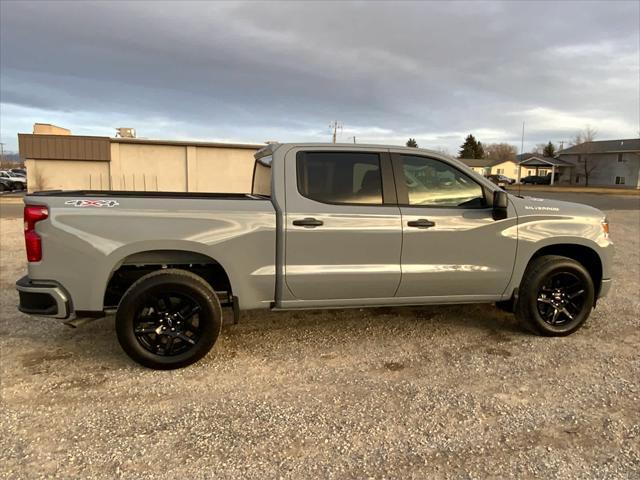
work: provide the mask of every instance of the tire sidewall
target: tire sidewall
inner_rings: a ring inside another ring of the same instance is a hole
[[[594,304],[595,289],[590,274],[582,265],[568,258],[560,257],[554,261],[550,261],[535,272],[532,277],[527,279],[527,284],[523,285],[524,289],[521,293],[521,299],[524,303],[525,313],[532,327],[540,333],[551,336],[561,336],[568,335],[579,329],[589,316]],[[573,320],[563,325],[554,326],[546,322],[539,312],[537,299],[539,290],[542,284],[552,273],[567,272],[576,275],[583,283],[585,290],[585,297],[582,309]]]
[[[195,275],[191,276],[169,273],[162,273],[144,277],[136,282],[124,295],[116,313],[116,330],[119,343],[128,355],[134,360],[144,366],[156,369],[170,369],[181,368],[196,362],[206,355],[215,343],[221,330],[221,308],[215,292],[201,279]],[[145,304],[149,297],[164,292],[171,292],[185,295],[197,302],[200,307],[199,316],[200,327],[202,332],[197,344],[185,352],[172,356],[163,356],[154,354],[143,347],[134,334],[134,324],[135,316]]]

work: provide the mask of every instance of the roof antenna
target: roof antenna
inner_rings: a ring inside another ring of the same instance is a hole
[[[517,180],[518,182],[518,196],[521,196],[521,167],[522,159],[518,164],[518,176]],[[521,145],[521,149],[520,153],[521,159],[523,158],[524,142],[525,123],[523,120],[522,130]]]

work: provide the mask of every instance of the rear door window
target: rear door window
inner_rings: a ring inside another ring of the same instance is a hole
[[[318,202],[334,204],[350,204],[379,205],[383,203],[381,168],[379,154],[375,153],[353,152],[301,152],[297,158],[297,175],[298,189],[301,195]]]

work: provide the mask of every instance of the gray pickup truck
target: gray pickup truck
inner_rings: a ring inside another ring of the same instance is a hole
[[[585,322],[596,302],[610,290],[612,246],[604,213],[584,205],[511,195],[449,156],[421,149],[371,145],[275,144],[257,152],[251,194],[222,194],[101,191],[58,191],[33,193],[25,197],[25,235],[29,275],[19,280],[20,312],[69,320],[101,316],[116,309],[116,334],[125,352],[141,365],[161,369],[179,368],[198,361],[213,347],[221,329],[222,307],[232,307],[235,320],[243,309],[279,310],[490,302],[510,311],[532,332],[550,336],[571,334]]]

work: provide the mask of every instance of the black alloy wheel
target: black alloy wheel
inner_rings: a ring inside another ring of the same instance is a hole
[[[147,351],[160,356],[173,356],[181,354],[194,347],[200,339],[202,334],[198,314],[201,308],[197,301],[189,296],[178,292],[165,292],[161,294],[149,295],[135,317],[133,323],[134,333],[138,341]]]
[[[525,327],[538,334],[548,336],[563,336],[571,334],[580,328],[588,318],[594,306],[595,300],[595,288],[593,279],[588,270],[580,263],[573,259],[557,255],[545,255],[532,260],[525,272],[521,281],[514,311],[516,317]]]
[[[538,296],[537,301],[539,313],[545,322],[553,326],[560,326],[572,321],[583,311],[586,297],[586,287],[583,282],[578,276],[571,272],[564,271],[560,271],[551,274],[544,280],[538,291]]]
[[[123,349],[133,360],[146,367],[156,369],[170,369],[181,368],[196,362],[206,355],[216,342],[222,327],[222,313],[219,300],[214,290],[203,278],[189,271],[177,269],[161,269],[145,275],[130,286],[120,301],[116,315],[116,331],[119,342]]]

